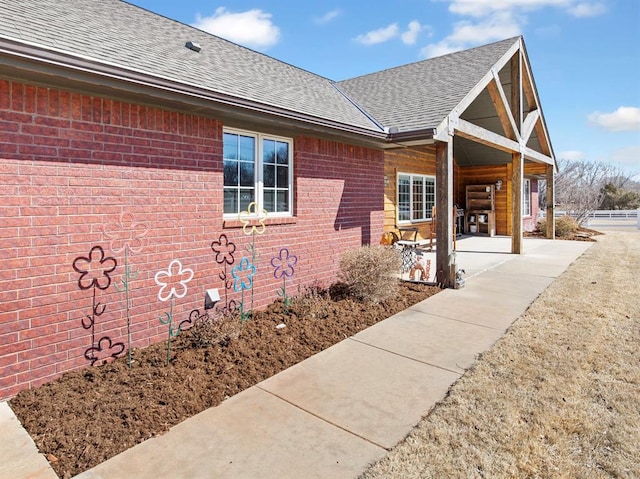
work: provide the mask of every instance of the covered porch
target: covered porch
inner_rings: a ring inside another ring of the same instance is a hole
[[[523,253],[523,229],[535,224],[537,213],[537,195],[532,195],[532,184],[537,190],[538,180],[545,180],[547,203],[546,217],[553,217],[555,160],[524,45],[521,39],[516,41],[448,113],[435,129],[396,135],[396,141],[385,151],[385,231],[397,231],[411,227],[417,230],[417,241],[424,243],[434,238],[437,245],[431,267],[432,281],[447,287],[455,287],[456,269],[463,268],[469,274],[476,266],[466,267],[460,260],[463,253],[459,245],[454,255],[455,226],[467,234],[480,232],[461,226],[455,210],[460,208],[468,212],[473,208],[468,196],[468,186],[486,187],[491,199],[486,211],[482,211],[482,218],[492,225],[485,232],[497,242],[486,242],[479,238],[474,243],[484,246],[494,260],[506,255]],[[546,238],[555,237],[553,222],[547,222]],[[415,214],[421,210],[437,212],[435,218],[432,213]],[[532,202],[536,204],[536,214],[532,214]],[[470,237],[460,240],[468,245]],[[465,226],[470,217],[465,212]],[[526,216],[522,208],[528,208]]]

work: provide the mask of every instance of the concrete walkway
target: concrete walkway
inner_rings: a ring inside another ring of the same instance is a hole
[[[466,286],[458,290],[446,290],[361,332],[200,414],[180,423],[163,436],[151,439],[79,475],[77,479],[166,478],[355,478],[373,461],[381,457],[410,431],[444,396],[449,388],[475,360],[477,355],[490,348],[549,284],[593,243],[525,238],[523,255],[509,255],[510,239],[470,237],[458,241],[457,264],[467,271]],[[0,469],[0,476],[21,479],[29,477],[56,478],[50,469],[38,475],[16,469],[14,474]],[[26,451],[39,465],[43,459],[30,445]]]

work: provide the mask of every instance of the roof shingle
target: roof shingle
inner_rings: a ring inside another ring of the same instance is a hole
[[[361,128],[380,131],[379,127],[339,92],[330,80],[256,52],[189,26],[119,0],[0,0],[0,36],[29,43],[150,75],[184,83],[211,91]],[[199,54],[184,46],[190,40],[203,46]]]
[[[447,116],[491,69],[495,64],[513,45],[520,37],[516,37],[491,44],[422,61],[338,82],[337,86],[367,111],[379,122],[387,127],[396,127],[400,132],[434,128]]]

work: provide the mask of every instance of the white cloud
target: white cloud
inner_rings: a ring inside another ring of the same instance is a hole
[[[606,11],[604,4],[598,1],[568,0],[442,0],[449,3],[449,12],[467,18],[454,24],[453,32],[437,43],[430,44],[423,48],[421,54],[427,58],[441,55],[465,49],[490,42],[500,40],[521,34],[523,26],[528,22],[528,13],[545,8],[553,8],[562,10],[571,15],[578,17],[594,16],[602,14]]]
[[[372,45],[385,42],[397,36],[399,31],[397,23],[393,23],[386,27],[371,31],[365,34],[359,36],[355,38],[355,41],[364,45]]]
[[[584,152],[575,150],[568,150],[558,153],[556,156],[557,159],[562,160],[579,161],[586,160],[586,155]]]
[[[577,3],[577,4],[570,6],[567,10],[570,14],[576,17],[589,17],[598,16],[606,12],[606,8],[604,4],[600,3]]]
[[[429,58],[463,50],[478,45],[492,42],[519,35],[522,32],[519,24],[510,12],[499,12],[488,16],[479,22],[461,21],[454,24],[454,29],[452,33],[439,42],[427,45],[422,51],[422,55]]]
[[[612,113],[605,113],[597,112],[591,113],[588,117],[589,121],[594,124],[614,132],[627,131],[640,131],[640,108],[634,107],[628,107],[622,106]]]
[[[585,16],[594,16],[602,14],[606,11],[606,7],[601,2],[572,0],[450,0],[449,11],[456,14],[477,17],[482,17],[490,14],[496,12],[509,10],[523,12],[538,10],[547,7],[563,9],[572,15],[580,17]]]
[[[335,9],[326,13],[320,17],[315,18],[314,21],[319,24],[324,24],[328,23],[337,18],[341,14],[341,10],[339,9]]]
[[[640,145],[625,147],[614,150],[610,153],[609,161],[613,164],[618,165],[627,172],[635,174],[636,178],[640,179]]]
[[[273,24],[271,19],[272,15],[261,10],[255,9],[237,13],[227,11],[225,7],[219,7],[212,16],[203,17],[198,13],[193,26],[200,29],[245,46],[258,49],[265,49],[276,44],[280,37],[280,29]]]
[[[409,23],[407,31],[401,34],[401,38],[404,44],[408,45],[412,45],[416,43],[418,35],[423,29],[423,28],[419,22],[414,20]]]

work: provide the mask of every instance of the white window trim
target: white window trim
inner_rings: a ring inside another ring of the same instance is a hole
[[[531,202],[531,180],[527,178],[523,178],[523,196],[522,211],[523,217],[531,217],[532,213]],[[529,212],[526,211],[526,198],[528,200]]]
[[[293,201],[294,179],[293,168],[294,170],[293,139],[288,137],[284,137],[253,131],[225,127],[223,130],[223,138],[225,133],[247,136],[255,138],[255,147],[256,169],[255,176],[256,180],[255,184],[256,198],[256,211],[250,217],[259,217],[261,212],[264,208],[264,173],[262,160],[263,154],[263,140],[273,140],[288,143],[289,165],[288,186],[289,184],[288,196],[289,212],[269,212],[267,217],[293,217],[294,208]],[[239,213],[223,213],[223,218],[228,219],[237,218]],[[223,150],[223,164],[224,162],[224,148]],[[223,180],[223,192],[224,190],[224,178]]]
[[[398,172],[396,176],[396,220],[397,224],[401,225],[423,223],[428,223],[432,222],[432,218],[413,219],[413,195],[412,191],[414,177],[419,177],[433,180],[434,190],[434,204],[435,206],[436,190],[436,180],[435,175],[431,175],[414,173]],[[410,179],[410,189],[409,212],[410,220],[399,220],[399,211],[398,207],[399,203],[399,180],[401,176],[408,176]],[[426,188],[423,193],[423,204],[427,205],[426,198]]]

